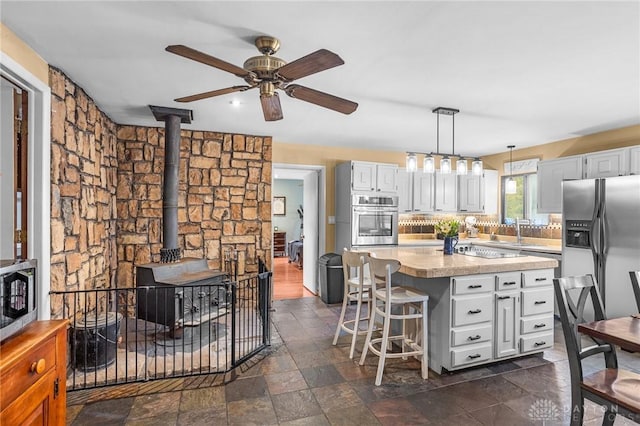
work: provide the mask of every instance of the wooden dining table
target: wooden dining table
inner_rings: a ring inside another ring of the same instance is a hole
[[[624,349],[634,352],[640,352],[640,314],[633,316],[623,317],[585,323],[578,325],[578,331],[583,334],[588,335],[619,346]]]

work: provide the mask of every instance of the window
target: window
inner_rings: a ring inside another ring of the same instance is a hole
[[[547,225],[549,220],[548,214],[537,214],[537,177],[536,173],[529,173],[531,174],[514,175],[513,178],[516,182],[516,194],[505,194],[505,184],[509,176],[502,176],[502,222],[506,224],[513,224],[517,218],[530,220],[532,224],[543,225]]]

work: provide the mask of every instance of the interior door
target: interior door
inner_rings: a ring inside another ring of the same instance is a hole
[[[317,275],[317,260],[319,256],[319,221],[318,217],[319,207],[319,177],[320,173],[317,171],[311,171],[304,176],[303,183],[303,206],[304,210],[303,227],[304,232],[303,247],[303,285],[312,292],[317,294],[318,291],[316,279]]]

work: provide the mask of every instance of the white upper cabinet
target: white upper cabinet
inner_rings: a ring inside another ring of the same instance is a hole
[[[352,164],[352,190],[357,191],[397,192],[397,185],[396,181],[398,169],[397,165],[355,161]]]
[[[484,209],[484,182],[482,176],[469,173],[466,175],[458,175],[458,211],[463,212],[482,212]]]
[[[376,191],[385,192],[397,192],[397,179],[398,167],[397,165],[383,164],[377,164],[376,169]]]
[[[398,207],[399,213],[407,213],[413,211],[413,192],[412,194],[413,173],[409,173],[404,169],[399,169],[397,177],[398,191]]]
[[[414,173],[413,188],[413,210],[419,212],[433,212],[435,208],[434,189],[434,173],[423,173],[418,171]]]
[[[537,179],[538,203],[538,213],[561,213],[562,209],[562,180],[573,180],[582,178],[582,167],[583,161],[582,156],[572,156],[543,161],[538,162]]]
[[[620,176],[627,174],[628,161],[627,158],[628,149],[623,148],[587,154],[585,156],[585,163],[584,178],[602,178]]]
[[[629,148],[629,175],[640,175],[640,146],[639,146]]]
[[[435,174],[435,211],[440,212],[453,212],[457,211],[457,175],[454,173],[443,174],[438,170]]]

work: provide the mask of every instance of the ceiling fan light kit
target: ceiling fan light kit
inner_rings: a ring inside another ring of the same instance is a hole
[[[325,49],[321,49],[289,63],[272,55],[280,49],[280,42],[277,38],[268,36],[260,36],[255,39],[255,45],[262,55],[249,58],[244,63],[242,68],[194,49],[181,45],[171,45],[166,47],[167,51],[175,54],[233,74],[244,79],[247,85],[235,86],[174,99],[178,102],[190,102],[236,92],[240,92],[255,88],[260,88],[260,99],[265,121],[275,121],[283,118],[281,106],[277,90],[283,90],[288,96],[345,114],[350,114],[357,109],[358,104],[349,100],[302,86],[290,83],[295,80],[344,64],[343,60],[336,54]]]
[[[415,172],[417,169],[417,154],[424,154],[423,165],[423,173],[435,173],[435,162],[434,155],[441,156],[440,165],[440,174],[446,174],[451,173],[452,168],[451,157],[458,158],[456,162],[456,173],[459,175],[466,175],[468,171],[467,157],[455,153],[455,114],[461,112],[457,109],[442,107],[437,107],[431,111],[437,115],[437,147],[436,152],[428,152],[423,153],[417,152],[407,152],[406,166],[407,172]],[[452,116],[452,154],[439,153],[439,119],[441,114]],[[478,158],[473,158],[472,167],[472,173],[475,175],[483,175],[483,162]]]

